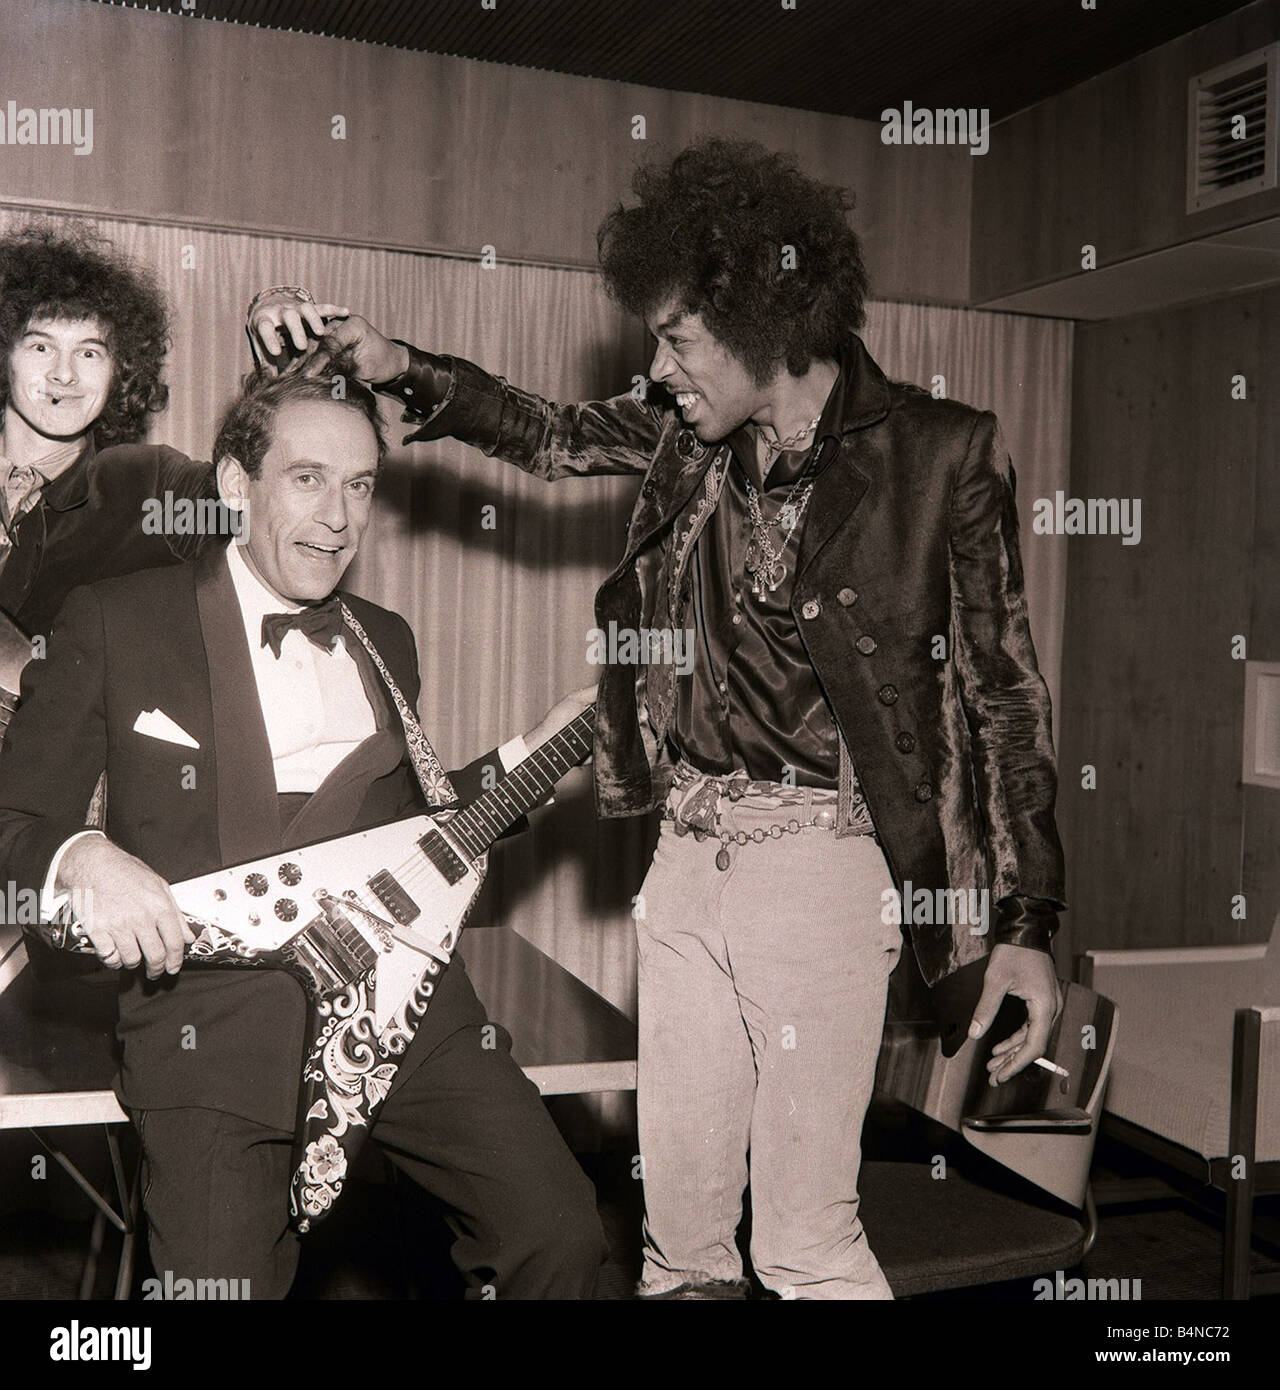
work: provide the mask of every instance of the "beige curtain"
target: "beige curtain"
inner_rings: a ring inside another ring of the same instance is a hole
[[[1041,669],[1053,700],[1057,735],[1063,619],[1066,588],[1066,537],[1032,534],[1032,501],[1068,489],[1073,324],[1067,321],[902,303],[871,304],[864,337],[873,355],[889,376],[933,390],[937,379],[942,379],[939,393],[996,413],[1016,471],[1023,560],[1031,624]]]
[[[424,681],[419,712],[445,764],[457,765],[532,725],[560,694],[595,679],[586,657],[594,588],[620,555],[636,483],[617,479],[566,481],[554,489],[451,441],[394,451],[380,487],[376,521],[348,580],[357,591],[406,615],[417,637]],[[250,361],[241,321],[250,294],[266,286],[297,282],[358,312],[395,337],[471,358],[527,388],[561,399],[581,399],[625,391],[649,363],[643,332],[608,302],[591,274],[451,259],[101,219],[95,223],[119,248],[156,272],[173,305],[172,402],[150,435],[198,457],[208,457],[219,413]],[[1067,485],[1071,326],[1040,320],[900,304],[875,304],[865,336],[887,373],[929,386],[942,375],[945,393],[998,411],[1018,470],[1030,604],[1043,667],[1056,696],[1065,564],[1060,541],[1029,535],[1030,499]],[[537,814],[532,832],[498,847],[479,921],[507,922],[624,1010],[633,1011],[635,995],[631,908],[646,866],[654,828],[649,820],[598,822],[593,815],[589,774],[579,769],[563,783],[554,809]],[[0,211],[0,225],[11,225],[25,214]]]

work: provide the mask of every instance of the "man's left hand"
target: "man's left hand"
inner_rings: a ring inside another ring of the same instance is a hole
[[[524,734],[525,744],[531,752],[557,733],[587,708],[596,698],[597,686],[593,684],[582,688],[564,697],[549,710],[538,724]]]
[[[995,946],[988,960],[984,978],[984,987],[969,1028],[970,1038],[984,1036],[1007,994],[1024,1000],[1027,1010],[1027,1020],[1017,1031],[995,1045],[987,1065],[991,1084],[997,1085],[1022,1071],[1044,1053],[1057,1015],[1063,1003],[1052,956],[1045,952],[1022,946],[1002,944]]]

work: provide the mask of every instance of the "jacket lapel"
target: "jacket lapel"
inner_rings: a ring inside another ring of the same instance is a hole
[[[818,475],[803,532],[797,568],[797,578],[812,564],[821,550],[850,519],[867,492],[879,465],[878,452],[861,431],[883,419],[889,411],[888,381],[859,338],[849,350],[851,361],[851,380],[843,415],[839,453]],[[830,441],[824,440],[823,449],[833,448]]]
[[[240,608],[222,546],[205,551],[197,562],[196,587],[197,608],[208,664],[213,723],[213,741],[217,796],[218,832],[222,864],[232,865],[275,852],[280,846],[280,830],[273,762]]]
[[[867,492],[870,479],[854,461],[849,441],[844,441],[837,458],[824,467],[816,480],[808,517],[803,530],[796,576],[803,574],[829,540],[848,520]],[[825,440],[822,447],[827,450],[833,447],[830,440]]]
[[[642,485],[630,526],[626,552],[613,574],[621,575],[629,568],[635,557],[656,534],[671,524],[687,503],[695,488],[706,473],[721,445],[702,445],[690,429],[682,428],[660,448]]]

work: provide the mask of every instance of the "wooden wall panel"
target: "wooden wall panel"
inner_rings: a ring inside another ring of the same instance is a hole
[[[1233,635],[1246,635],[1250,658],[1280,660],[1280,604],[1277,600],[1280,406],[1274,387],[1274,365],[1280,342],[1280,290],[1102,325],[1077,327],[1074,367],[1071,496],[1142,498],[1142,542],[1126,548],[1116,537],[1082,536],[1070,540],[1064,644],[1060,822],[1067,851],[1070,949],[1262,941],[1280,904],[1280,792],[1241,786],[1244,669],[1230,654]],[[1238,372],[1248,380],[1248,399],[1231,400],[1231,377]],[[1232,920],[1232,895],[1248,894],[1248,919]],[[1097,767],[1097,790],[1081,789],[1081,767]]]
[[[1270,369],[1261,388],[1271,396],[1270,408],[1261,410],[1258,454],[1257,503],[1254,516],[1252,605],[1250,624],[1250,658],[1261,661],[1280,662],[1280,410],[1275,401],[1276,366],[1280,363],[1280,313],[1261,311],[1259,317],[1260,360]],[[1244,789],[1244,822],[1241,889],[1249,905],[1251,939],[1261,939],[1280,912],[1280,790],[1247,785]],[[1265,303],[1275,304],[1275,295]]]
[[[500,258],[594,265],[596,223],[624,195],[636,160],[659,145],[673,150],[703,132],[739,134],[794,151],[811,172],[854,188],[876,297],[962,303],[967,298],[969,192],[973,161],[965,149],[891,149],[880,143],[878,123],[396,50],[347,41],[91,5],[78,0],[5,0],[0,58],[0,94],[28,106],[92,107],[96,113],[94,154],[76,157],[69,149],[0,146],[0,197],[108,213],[313,236],[342,242],[476,254],[491,243]],[[347,140],[331,139],[333,116],[346,116]],[[635,114],[646,117],[647,141],[631,138]]]
[[[971,286],[974,304],[1080,272],[1081,245],[1096,245],[1101,266],[1280,213],[1280,190],[1265,192],[1188,217],[1185,211],[1186,107],[1189,78],[1274,41],[1280,33],[1280,0],[1260,0],[1245,8],[994,125],[988,154],[974,161]]]

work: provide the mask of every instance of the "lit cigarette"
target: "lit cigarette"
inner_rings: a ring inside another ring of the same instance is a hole
[[[1034,1063],[1042,1068],[1063,1078],[1068,1078],[1070,1075],[1069,1071],[1057,1065],[1042,1057],[1034,1058]]]

